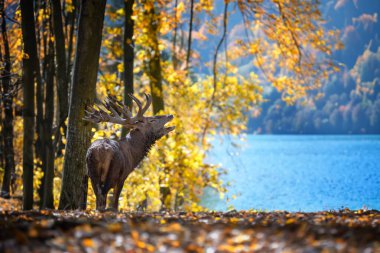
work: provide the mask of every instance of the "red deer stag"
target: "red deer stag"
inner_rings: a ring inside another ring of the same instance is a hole
[[[106,206],[107,195],[110,189],[114,188],[114,198],[113,209],[117,211],[119,198],[124,182],[130,173],[138,166],[141,161],[147,154],[152,146],[157,140],[166,135],[174,129],[174,127],[165,127],[165,124],[173,119],[173,115],[167,115],[147,117],[143,116],[150,106],[152,99],[150,95],[145,94],[147,102],[143,108],[141,101],[134,96],[130,94],[130,98],[137,104],[138,108],[137,115],[133,117],[131,111],[123,104],[114,97],[110,96],[102,104],[107,111],[100,108],[96,109],[92,106],[86,108],[84,120],[95,123],[104,122],[119,124],[131,129],[129,133],[126,137],[119,140],[103,139],[97,140],[91,144],[87,152],[86,158],[88,174],[90,178],[96,197],[96,210],[104,210]]]

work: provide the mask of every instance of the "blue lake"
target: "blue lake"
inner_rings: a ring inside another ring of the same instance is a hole
[[[355,209],[366,208],[380,210],[380,136],[340,136],[272,135],[248,135],[245,142],[238,142],[241,147],[237,148],[231,145],[231,138],[227,136],[220,140],[215,140],[213,149],[208,155],[207,161],[214,163],[221,164],[223,168],[227,169],[228,173],[222,176],[223,182],[231,182],[224,199],[219,198],[217,192],[207,188],[201,202],[204,206],[214,210],[227,210],[231,205],[238,210],[246,210],[250,209],[265,210],[309,211],[336,210],[343,208]]]

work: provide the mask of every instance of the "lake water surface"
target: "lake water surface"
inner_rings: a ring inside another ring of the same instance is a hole
[[[336,210],[343,208],[358,209],[363,207],[380,210],[380,136],[313,136],[297,135],[293,136],[265,135],[258,136],[248,135],[246,142],[239,142],[243,147],[235,149],[231,144],[230,137],[224,137],[222,143],[219,139],[214,142],[214,149],[208,156],[208,161],[221,164],[228,170],[228,174],[222,177],[223,181],[231,183],[224,199],[220,199],[216,193],[210,189],[206,190],[202,202],[204,206],[214,210],[226,210],[231,205],[238,210],[246,210],[250,209],[267,210],[307,211]],[[226,203],[226,198],[231,199]]]

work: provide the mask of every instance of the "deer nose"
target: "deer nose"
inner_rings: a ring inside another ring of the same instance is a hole
[[[168,115],[168,119],[172,120],[174,117],[173,115]]]

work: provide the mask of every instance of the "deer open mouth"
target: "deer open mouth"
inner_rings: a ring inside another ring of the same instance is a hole
[[[174,130],[175,128],[175,126],[167,126],[169,127],[164,127],[165,133],[166,134]],[[165,124],[171,121],[174,117],[173,115],[168,115],[167,120]]]
[[[175,128],[175,126],[168,126],[170,127],[165,127],[166,132],[168,133],[174,130]]]

